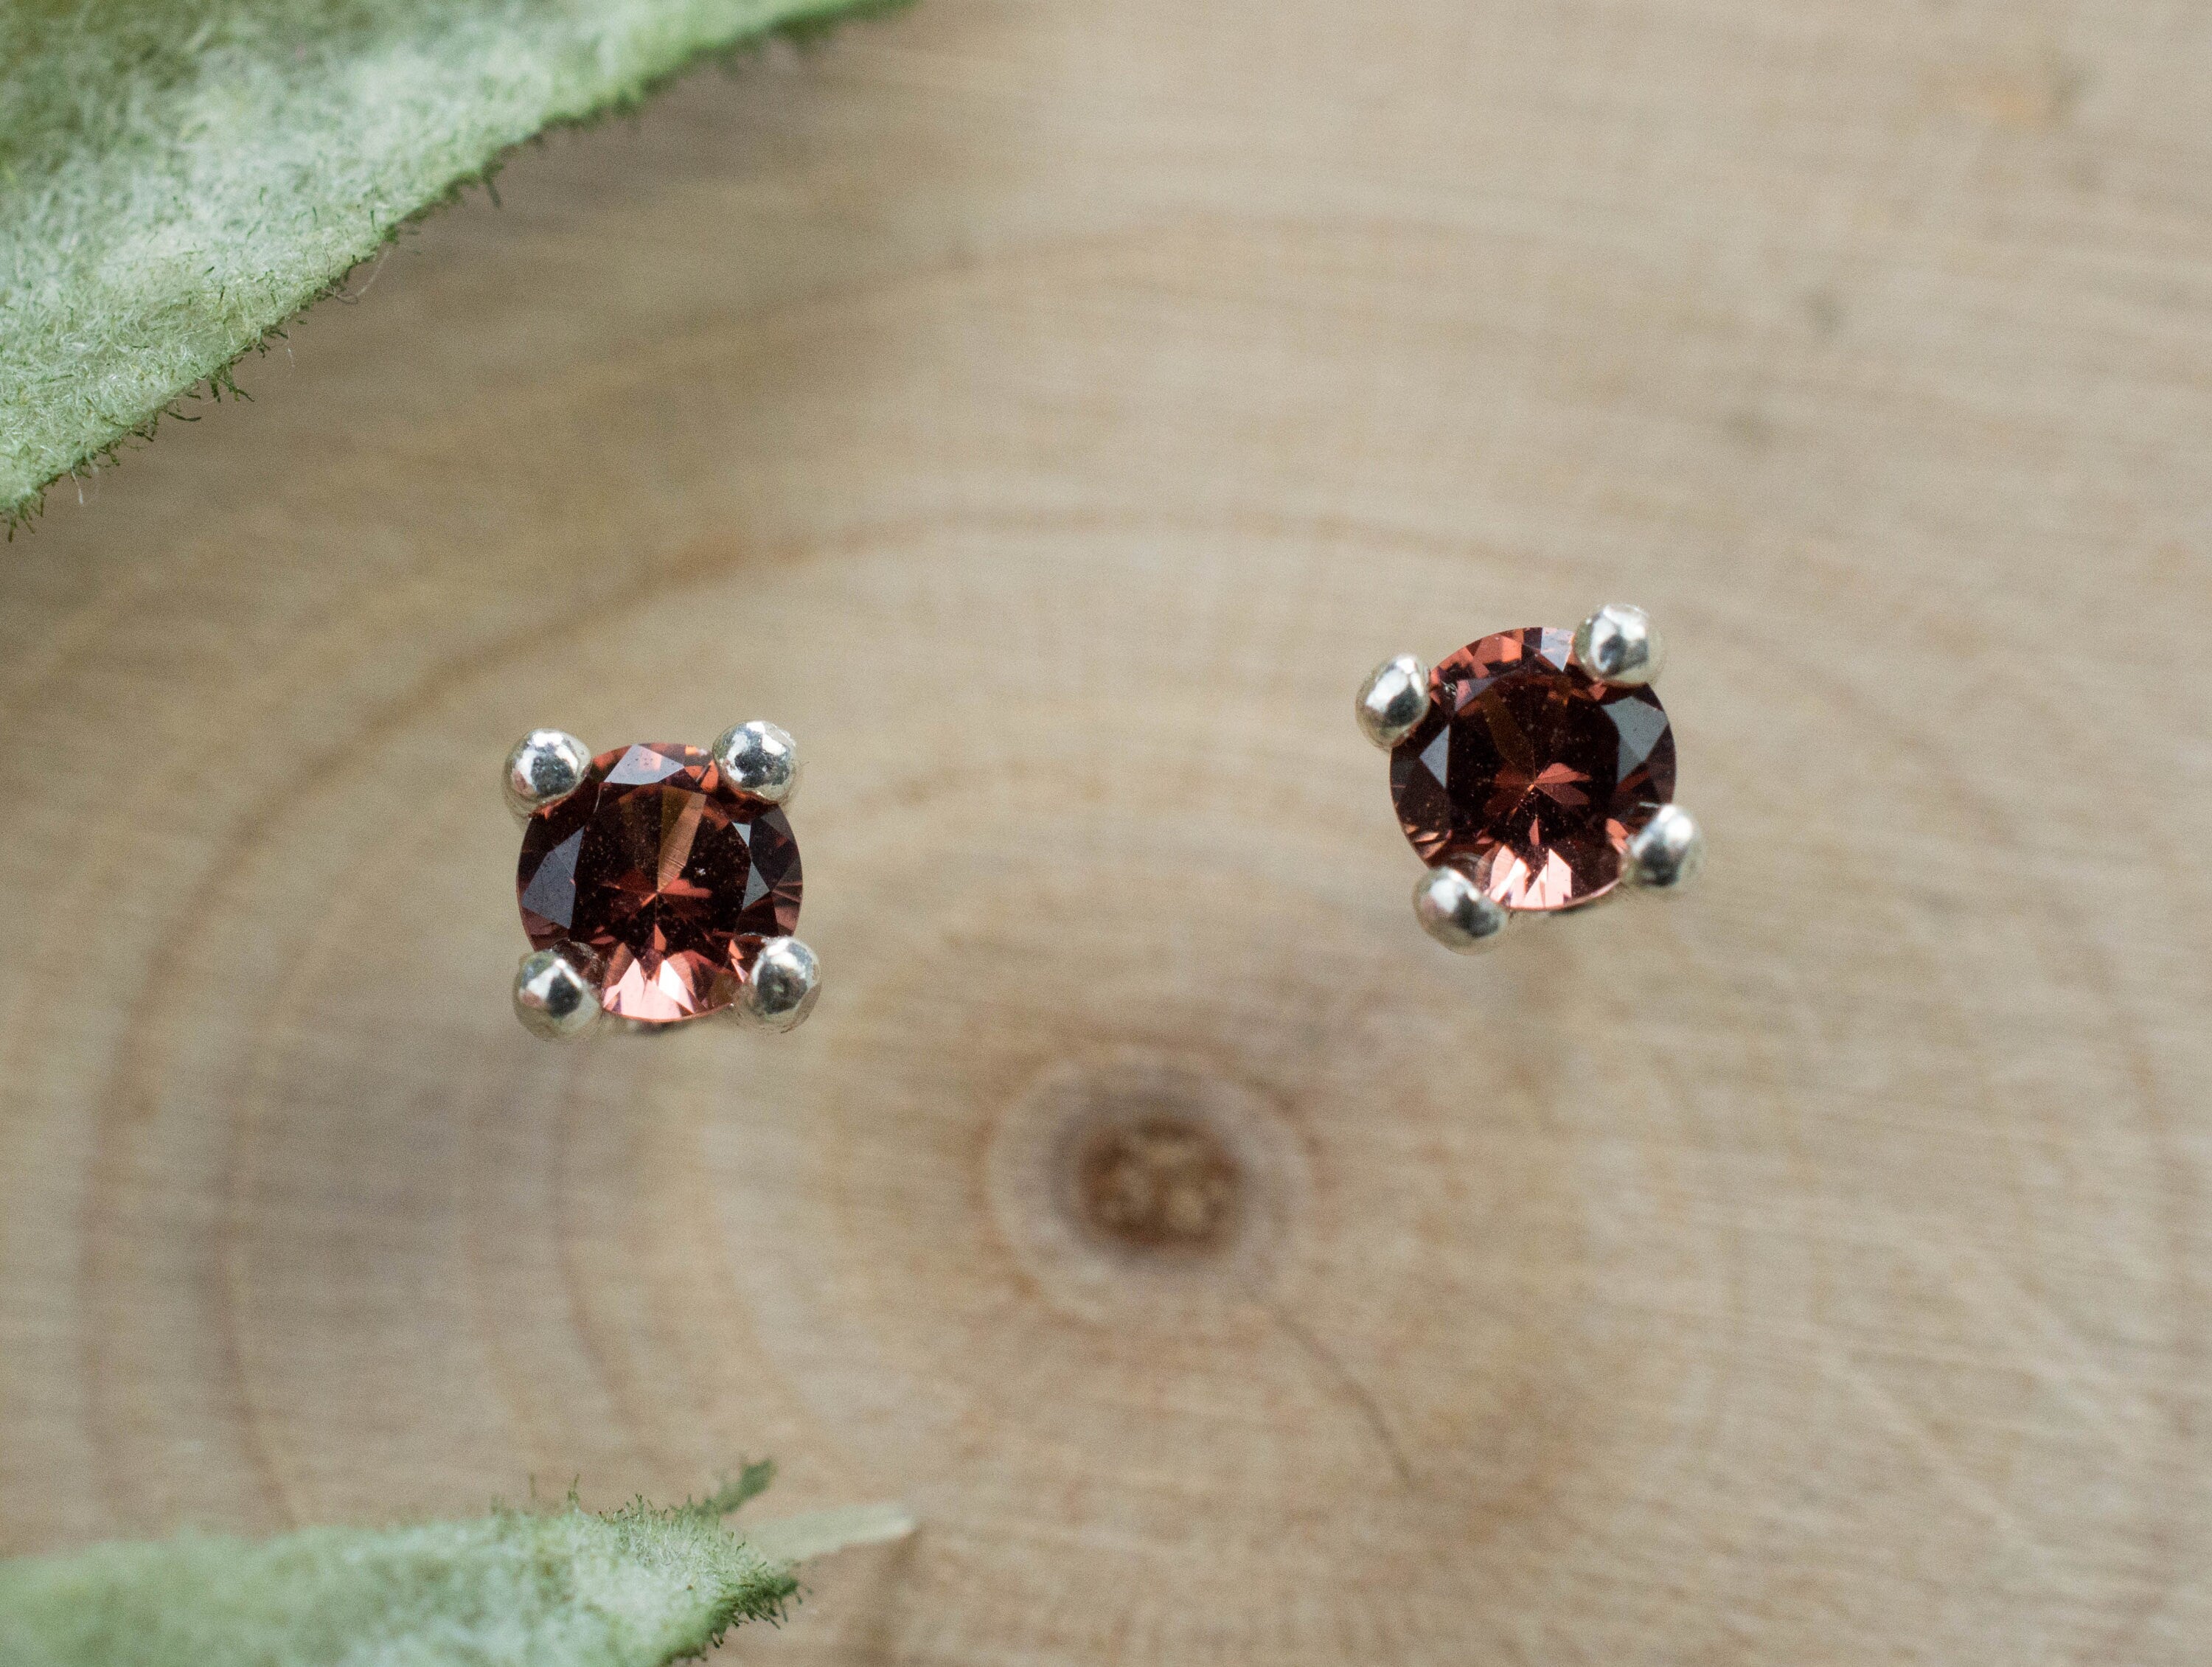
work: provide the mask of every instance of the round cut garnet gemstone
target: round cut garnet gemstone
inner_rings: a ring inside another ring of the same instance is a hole
[[[1514,909],[1552,911],[1589,903],[1619,883],[1623,845],[1674,793],[1676,759],[1669,722],[1653,691],[1597,684],[1571,666],[1570,633],[1532,627],[1486,636],[1440,662],[1431,677],[1431,709],[1419,725],[1392,750],[1391,782],[1395,806],[1406,835],[1425,862],[1460,867],[1493,900]]]
[[[654,1024],[692,1019],[729,1005],[762,940],[793,933],[801,904],[801,861],[783,811],[733,789],[708,753],[680,744],[631,745],[599,755],[574,792],[528,818],[517,877],[522,920],[534,948],[581,945],[602,963],[605,1008],[618,1016]]]

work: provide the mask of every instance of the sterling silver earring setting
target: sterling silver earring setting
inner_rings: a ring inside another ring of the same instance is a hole
[[[1458,953],[1490,950],[1518,917],[1580,910],[1629,889],[1667,892],[1689,883],[1702,865],[1705,840],[1694,818],[1674,802],[1675,749],[1670,723],[1651,685],[1662,666],[1662,643],[1642,609],[1609,603],[1571,633],[1541,626],[1495,633],[1467,645],[1429,670],[1413,654],[1399,654],[1378,667],[1359,691],[1355,712],[1367,739],[1390,753],[1390,789],[1401,827],[1426,867],[1413,892],[1415,916],[1431,937]]]
[[[514,1005],[526,1028],[547,1038],[580,1037],[610,1019],[651,1032],[726,1013],[748,1025],[787,1031],[805,1019],[819,991],[817,958],[795,935],[803,887],[799,850],[783,808],[799,786],[799,761],[788,733],[757,721],[727,729],[708,751],[677,743],[638,743],[596,754],[564,731],[532,730],[507,755],[504,793],[525,827],[516,884],[522,922],[532,946],[514,976]],[[1386,660],[1359,691],[1356,715],[1368,739],[1390,752],[1390,788],[1401,827],[1425,867],[1413,897],[1419,924],[1446,947],[1468,954],[1492,947],[1518,917],[1583,909],[1627,888],[1666,892],[1688,883],[1703,863],[1703,834],[1674,798],[1676,749],[1668,718],[1650,686],[1661,666],[1661,642],[1642,610],[1607,604],[1571,633],[1540,626],[1486,635],[1429,669],[1410,654]]]
[[[783,809],[799,786],[799,762],[790,735],[773,724],[754,721],[731,727],[707,751],[683,744],[640,743],[592,755],[580,740],[557,729],[532,730],[507,755],[505,797],[525,829],[516,885],[522,922],[532,946],[514,976],[514,1007],[526,1027],[541,1037],[574,1038],[611,1019],[650,1032],[726,1013],[751,1026],[787,1031],[805,1019],[818,991],[816,957],[795,935],[803,885],[799,851]]]

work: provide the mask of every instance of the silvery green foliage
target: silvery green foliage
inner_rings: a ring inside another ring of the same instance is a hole
[[[228,368],[384,246],[403,224],[493,170],[506,150],[548,128],[629,105],[699,56],[799,29],[881,0],[594,0],[589,4],[518,4],[502,0],[246,0],[216,6],[178,0],[10,0],[0,9],[0,524],[33,514],[47,483],[91,465],[197,388],[235,392]]]
[[[807,1555],[903,1532],[912,1524],[895,1508],[872,1507],[766,1525],[745,1538],[724,1527],[720,1518],[766,1485],[773,1471],[763,1463],[705,1501],[666,1509],[639,1502],[611,1513],[586,1512],[572,1500],[553,1511],[499,1510],[481,1519],[383,1529],[318,1527],[261,1542],[192,1535],[159,1543],[100,1545],[75,1554],[0,1563],[0,1661],[14,1667],[653,1667],[700,1653],[738,1622],[777,1616],[796,1590],[793,1565]]]

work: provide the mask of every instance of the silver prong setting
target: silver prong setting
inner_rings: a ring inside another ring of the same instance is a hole
[[[1696,819],[1680,806],[1670,804],[1661,806],[1650,820],[1628,840],[1623,853],[1622,874],[1625,884],[1638,891],[1672,892],[1689,885],[1702,869],[1705,858],[1705,837]]]
[[[773,723],[755,720],[732,727],[719,737],[711,750],[714,759],[733,788],[764,802],[779,805],[787,803],[798,790],[803,767],[791,734]]]
[[[774,1031],[788,1031],[804,1022],[813,1008],[819,992],[819,964],[811,949],[795,937],[772,938],[763,943],[732,1007],[740,1024]]]
[[[1655,681],[1664,662],[1664,642],[1644,610],[1625,604],[1608,603],[1583,620],[1572,637],[1572,660],[1577,667],[1594,681],[1619,687],[1643,687]]]
[[[1430,670],[1417,656],[1402,653],[1385,661],[1372,672],[1361,687],[1354,708],[1363,733],[1378,748],[1389,751],[1415,728],[1428,714],[1430,701]]]
[[[1482,953],[1498,947],[1514,917],[1511,911],[1481,891],[1466,874],[1453,867],[1442,866],[1428,870],[1415,885],[1413,902],[1416,919],[1432,939],[1453,952],[1466,955]]]
[[[532,730],[508,752],[503,776],[503,791],[507,804],[518,819],[526,819],[532,814],[567,797],[580,785],[592,759],[588,747],[576,737],[556,729],[543,728]]]
[[[519,964],[514,987],[514,1007],[520,1020],[533,1034],[550,1040],[571,1040],[586,1034],[599,1024],[604,1015],[597,967],[582,953],[566,945],[526,954]]]

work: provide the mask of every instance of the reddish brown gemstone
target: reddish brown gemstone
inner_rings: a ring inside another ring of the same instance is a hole
[[[1460,867],[1494,900],[1517,910],[1554,910],[1591,902],[1619,883],[1622,845],[1674,794],[1675,760],[1669,722],[1654,692],[1596,684],[1571,666],[1569,633],[1533,627],[1486,636],[1443,660],[1431,673],[1430,712],[1392,753],[1391,785],[1397,813],[1407,837],[1425,862]]]
[[[726,1007],[763,940],[793,933],[801,904],[801,866],[796,843],[782,811],[732,789],[707,752],[686,745],[652,744],[613,750],[598,756],[575,792],[529,817],[517,879],[523,922],[534,947],[581,944],[603,963],[605,1008],[618,1016],[659,1024],[689,1019]]]

